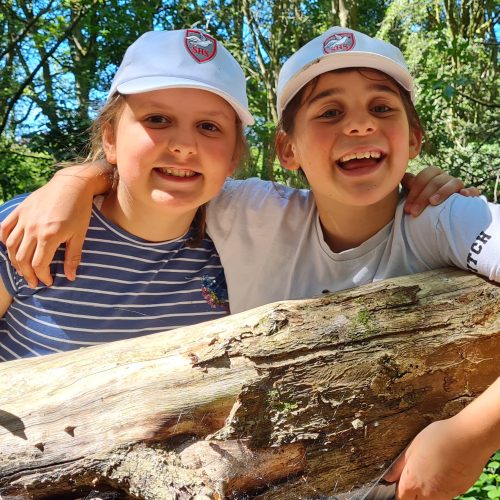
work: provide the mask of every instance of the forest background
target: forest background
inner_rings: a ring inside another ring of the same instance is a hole
[[[332,25],[347,26],[390,41],[401,48],[417,81],[417,108],[427,129],[426,151],[412,166],[413,170],[434,164],[480,189],[491,201],[497,198],[500,174],[498,61],[499,7],[498,0],[310,0],[99,0],[0,0],[0,200],[5,200],[18,193],[32,190],[51,177],[54,163],[84,155],[88,126],[105,99],[113,75],[128,45],[144,32],[153,29],[176,29],[197,26],[221,39],[242,65],[247,75],[251,110],[258,122],[248,133],[251,150],[250,160],[239,176],[257,176],[298,185],[300,180],[277,164],[273,154],[273,133],[276,120],[276,84],[280,66],[297,48]]]
[[[84,0],[0,0],[0,202],[20,193],[33,190],[51,177],[57,162],[84,156],[89,124],[104,101],[113,75],[128,45],[144,32],[153,29],[201,28],[220,39],[242,65],[246,73],[251,111],[256,118],[256,125],[247,133],[252,155],[239,177],[256,176],[297,185],[302,181],[276,164],[273,152],[273,134],[276,121],[276,84],[280,67],[284,60],[307,41],[333,25],[346,26],[386,40],[400,47],[416,79],[417,91],[417,108],[427,130],[425,152],[411,165],[414,170],[430,165],[437,166],[464,180],[465,184],[479,187],[490,200],[497,201],[500,191],[500,144],[498,65],[499,5],[497,0],[309,0]],[[500,453],[496,454],[476,485],[464,498],[500,498]]]

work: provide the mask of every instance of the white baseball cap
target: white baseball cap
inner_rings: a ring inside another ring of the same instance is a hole
[[[362,67],[370,68],[382,71],[396,80],[405,89],[410,92],[412,100],[414,100],[414,93],[413,80],[400,50],[391,44],[347,28],[333,27],[309,42],[292,55],[284,64],[279,74],[277,100],[278,116],[281,117],[283,111],[294,96],[310,81],[319,75],[336,69]]]
[[[223,45],[210,35],[199,29],[184,29],[186,30],[151,31],[144,34],[128,47],[121,64],[115,75],[108,95],[108,99],[116,92],[123,94],[133,94],[168,88],[193,88],[213,92],[227,101],[235,110],[244,125],[251,125],[255,122],[248,108],[248,101],[246,93],[246,79],[241,66]]]

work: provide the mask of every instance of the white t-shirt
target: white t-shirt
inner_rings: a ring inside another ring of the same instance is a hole
[[[358,247],[338,253],[332,252],[324,240],[314,199],[311,191],[293,189],[257,179],[238,181],[227,180],[221,194],[210,203],[207,214],[207,229],[217,248],[226,275],[231,313],[236,313],[264,304],[281,300],[312,297],[327,291],[337,291],[392,277],[420,272],[450,265],[477,272],[495,281],[500,281],[500,205],[488,203],[484,198],[470,198],[454,195],[437,207],[429,207],[418,217],[405,216],[403,209],[403,201],[399,202],[394,220]]]

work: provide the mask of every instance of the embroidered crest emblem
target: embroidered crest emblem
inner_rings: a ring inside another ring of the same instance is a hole
[[[218,277],[216,278],[205,275],[202,278],[202,286],[201,291],[202,295],[211,308],[219,308],[228,309],[228,300],[227,287],[223,270]],[[220,282],[217,282],[219,278]]]
[[[185,36],[185,44],[186,48],[191,55],[197,62],[202,63],[209,61],[216,55],[217,45],[217,41],[209,35],[199,30],[187,29]]]
[[[337,33],[332,35],[325,40],[323,44],[323,51],[327,54],[338,52],[349,51],[354,47],[355,43],[355,39],[353,33]]]

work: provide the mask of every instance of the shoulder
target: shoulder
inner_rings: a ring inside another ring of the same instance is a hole
[[[290,234],[299,234],[315,220],[316,209],[313,196],[309,190],[299,190],[280,185],[273,182],[256,179],[241,180],[228,180],[222,193],[209,203],[207,213],[207,230],[219,252],[224,252],[227,247],[233,249],[240,245],[247,245],[247,250],[263,244],[268,243],[271,237],[276,241],[282,242],[288,239]]]
[[[429,207],[423,212],[423,216],[431,217],[444,228],[454,228],[452,229],[462,228],[465,230],[473,229],[479,226],[483,226],[490,223],[499,210],[499,206],[488,202],[485,197],[466,197],[458,194],[454,194],[438,206]]]
[[[215,199],[210,202],[210,208],[226,207],[231,203],[238,202],[238,208],[246,210],[259,210],[265,207],[269,208],[276,207],[296,207],[297,209],[311,206],[314,202],[310,190],[292,188],[275,182],[262,180],[258,178],[250,178],[243,180],[228,179],[225,183],[222,191]],[[235,209],[236,205],[231,208]]]
[[[456,258],[453,262],[463,268],[463,258],[467,253],[478,237],[484,234],[491,236],[500,243],[500,205],[490,203],[483,197],[465,197],[461,195],[455,194],[439,205],[427,207],[418,217],[404,216],[404,230],[408,238],[410,238],[417,247],[433,244],[443,251],[449,249]],[[490,247],[495,246],[491,242]]]
[[[459,194],[454,194],[439,205],[433,206],[429,206],[417,217],[405,215],[406,223],[414,225],[431,224],[441,224],[459,226],[476,226],[477,224],[491,219],[492,213],[498,211],[499,206],[488,202],[485,197],[466,197]]]

